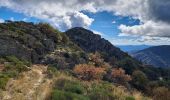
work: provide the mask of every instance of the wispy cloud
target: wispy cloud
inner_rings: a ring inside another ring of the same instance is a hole
[[[113,24],[117,23],[115,22],[117,21],[112,21]]]
[[[100,32],[95,30],[92,30],[94,34],[97,34],[102,36],[104,34]]]
[[[4,20],[0,18],[0,23],[4,23]]]

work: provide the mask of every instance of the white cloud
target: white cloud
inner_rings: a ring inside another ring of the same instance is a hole
[[[133,45],[144,45],[142,44],[151,45],[169,45],[170,41],[170,38],[162,37],[156,37],[142,36],[143,37],[133,38],[126,38],[128,37],[120,38],[113,38],[109,41],[113,44],[116,45],[130,45],[128,44]]]
[[[117,21],[112,21],[113,24],[117,23],[115,22]]]
[[[4,20],[0,18],[0,23],[4,23]]]
[[[82,14],[84,13],[76,12],[75,14],[74,12],[70,18],[72,25],[72,27],[83,27],[81,26],[87,27],[91,25],[91,23],[95,20],[91,18],[90,18],[86,15]]]
[[[148,21],[145,23],[140,25],[128,26],[124,25],[120,25],[119,28],[121,31],[120,36],[121,36],[128,35],[126,36],[133,35],[145,36],[160,37],[170,37],[170,25],[166,23],[162,22],[158,22]]]
[[[17,12],[23,13],[31,17],[35,17],[49,21],[51,24],[58,28],[62,30],[65,30],[72,27],[78,27],[76,26],[88,28],[92,23],[94,19],[93,19],[89,17],[80,11],[86,11],[94,13],[102,11],[106,11],[111,12],[114,14],[122,16],[129,16],[133,18],[134,19],[139,19],[141,23],[140,25],[130,26],[122,25],[121,24],[119,28],[121,32],[118,36],[139,36],[144,37],[142,36],[153,37],[170,37],[170,14],[169,10],[170,6],[170,1],[168,0],[0,0],[0,7],[3,6],[12,9]],[[113,23],[115,23],[114,20]]]
[[[28,21],[30,19],[26,18],[23,18],[22,21]]]
[[[117,14],[125,16],[131,15],[129,16],[136,16],[141,13],[137,12],[142,9],[141,4],[143,0],[68,0],[47,0],[4,0],[0,0],[0,6],[4,6],[8,8],[12,9],[17,12],[23,13],[29,16],[48,20],[50,22],[54,25],[59,28],[63,28],[64,29],[80,25],[80,27],[88,27],[93,21],[94,20],[90,18],[82,13],[80,12],[84,10],[95,13],[95,12],[104,11],[110,11],[116,14]],[[134,8],[135,6],[136,10],[134,12]],[[141,5],[139,8],[139,3]],[[139,9],[137,10],[138,7]],[[128,12],[127,10],[128,8]]]
[[[170,18],[169,20],[170,15],[169,11],[170,5],[170,1],[168,0],[128,0],[130,1],[126,0],[122,1],[123,0],[117,0],[120,2],[117,2],[120,7],[116,7],[116,14],[126,16],[131,16],[132,18],[139,19],[141,23],[140,25],[129,26],[125,25],[120,25],[119,28],[121,32],[119,35],[120,36],[142,36],[159,37],[170,37]]]
[[[50,22],[50,23],[63,30],[65,30],[69,28],[77,26],[82,27],[88,27],[93,21],[93,19],[82,13],[81,12],[82,10],[86,10],[92,12],[96,12],[96,10],[90,0],[85,1],[73,0],[67,1],[69,0],[47,0],[49,1],[43,0],[4,0],[0,0],[0,7],[3,6],[14,10],[14,11],[26,14],[27,16],[41,18],[39,19],[44,19]]]
[[[14,17],[11,17],[10,19],[11,21],[15,21]]]
[[[92,30],[94,34],[97,34],[101,36],[104,34],[100,32],[95,30]]]

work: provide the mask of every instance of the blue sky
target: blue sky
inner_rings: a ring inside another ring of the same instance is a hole
[[[93,13],[85,12],[81,12],[83,13],[90,17],[91,18],[95,19],[91,25],[89,27],[90,30],[95,31],[101,33],[100,35],[104,38],[109,39],[107,40],[111,40],[113,38],[123,38],[119,36],[118,36],[120,32],[120,30],[118,28],[120,24],[123,24],[131,26],[135,25],[139,25],[139,20],[135,20],[129,17],[116,16],[114,15],[110,12],[102,11],[104,12]],[[32,22],[36,23],[41,22],[47,22],[47,21],[37,18],[33,17],[30,17],[22,13],[14,12],[13,10],[3,7],[1,7],[0,10],[0,18],[4,20],[21,21]],[[133,37],[129,37],[127,38],[131,38]]]
[[[0,18],[4,20],[8,20],[21,21],[34,22],[39,22],[44,21],[37,18],[26,16],[25,14],[21,13],[15,12],[12,10],[4,7],[0,7]]]
[[[142,44],[149,45],[170,45],[170,11],[169,13],[170,5],[170,0],[163,0],[105,0],[105,2],[98,0],[87,0],[83,1],[77,0],[48,0],[50,1],[44,0],[21,0],[23,1],[17,0],[0,0],[0,23],[4,20],[23,21],[39,23],[40,22],[47,22],[59,30],[64,31],[73,27],[83,27],[91,30],[95,33],[100,34],[104,38],[108,40],[115,45],[144,45]]]
[[[138,25],[139,25],[140,21],[139,23],[139,20],[132,19],[131,17],[125,17],[113,15],[110,11],[110,13],[105,11],[104,12],[94,13],[96,14],[92,13],[84,13],[86,14],[90,17],[94,19],[95,19],[91,26],[90,27],[91,30],[94,30],[99,32],[103,35],[101,36],[109,40],[111,40],[113,38],[118,38],[116,39],[123,38],[119,36],[120,30],[117,28],[122,24],[124,24],[129,26]],[[131,37],[125,37],[128,38],[133,38]]]

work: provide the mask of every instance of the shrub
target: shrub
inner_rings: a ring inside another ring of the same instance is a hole
[[[65,33],[60,34],[62,35],[62,42],[66,44],[69,42],[69,39]]]
[[[135,98],[131,96],[128,96],[128,98],[127,96],[125,100],[135,100]]]
[[[51,66],[47,67],[47,72],[48,78],[53,78],[55,74],[56,76],[58,73],[57,69],[55,67]]]
[[[120,66],[125,70],[127,74],[131,75],[133,72],[133,71],[137,69],[138,66],[139,68],[139,63],[138,63],[134,60],[129,57],[125,57],[127,58],[122,59],[124,60],[118,61],[118,66]]]
[[[135,71],[134,71],[132,75],[133,81],[132,79],[132,83],[137,89],[141,89],[144,90],[148,82],[148,79],[146,75],[141,71],[137,71],[139,70]]]
[[[5,87],[9,79],[10,78],[6,75],[0,75],[0,89],[5,89]]]
[[[26,61],[22,61],[17,58],[14,56],[7,56],[6,58],[9,63],[5,65],[5,71],[7,72],[12,70],[13,72],[15,70],[16,71],[20,73],[20,72],[27,71],[28,70],[27,65],[30,66],[32,65],[30,63]]]
[[[52,94],[52,98],[50,99],[55,100],[89,100],[89,98],[85,96],[73,93],[64,91],[56,90],[54,90]]]
[[[89,57],[90,63],[94,65],[94,66],[101,67],[107,69],[111,68],[111,66],[107,63],[105,62],[100,53],[96,52],[94,53],[89,54]]]
[[[0,74],[0,88],[3,89],[5,88],[6,84],[7,83],[9,78],[17,77],[19,73],[24,72],[22,71],[27,71],[28,69],[26,65],[30,65],[31,64],[26,61],[22,61],[18,59],[14,56],[6,56],[8,57],[4,57],[2,61],[2,63],[7,62],[9,63],[5,63],[4,66],[4,67],[1,73]]]
[[[104,61],[104,59],[102,59],[100,53],[96,52],[93,54],[92,52],[89,56],[89,60],[93,63],[94,63],[95,66],[102,66],[102,65]]]
[[[99,68],[101,67],[96,68],[96,67],[92,65],[82,64],[78,64],[80,65],[76,65],[73,71],[74,71],[74,72],[79,79],[90,81],[91,80],[99,80],[103,78],[103,76],[106,72],[104,68]]]
[[[116,100],[116,96],[112,93],[112,86],[108,84],[100,84],[96,83],[98,84],[93,84],[91,87],[91,91],[89,91],[88,95],[91,100]]]
[[[38,25],[40,28],[41,32],[47,35],[47,37],[53,38],[55,42],[60,43],[62,41],[62,37],[60,32],[56,29],[55,29],[50,25],[47,23],[39,23]]]
[[[83,94],[85,90],[84,87],[82,87],[79,81],[75,81],[67,79],[61,78],[62,79],[58,79],[55,84],[55,89],[59,89],[60,90],[74,93],[79,94]]]
[[[130,81],[131,80],[131,76],[124,73],[126,72],[121,68],[117,68],[119,69],[113,68],[115,69],[112,69],[111,75],[111,79],[112,81],[120,84],[124,84]]]
[[[84,87],[83,86],[80,81],[76,80],[69,79],[68,77],[61,77],[57,79],[54,85],[54,89],[52,93],[51,99],[54,100],[88,100],[90,99],[86,96],[85,95],[86,92]]]
[[[170,94],[170,90],[169,92],[168,88],[162,87],[158,87],[154,89],[153,90],[153,100],[169,100]]]
[[[3,58],[0,58],[0,64],[4,64],[4,62],[7,61]]]

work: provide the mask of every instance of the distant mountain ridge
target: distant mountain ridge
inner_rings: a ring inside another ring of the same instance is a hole
[[[145,64],[154,65],[152,66],[161,67],[170,67],[170,46],[168,45],[163,45],[161,46],[156,46],[145,49],[131,54],[133,57],[142,62]]]
[[[153,46],[149,45],[117,45],[115,46],[119,47],[122,51],[130,53],[133,52],[139,51]]]

